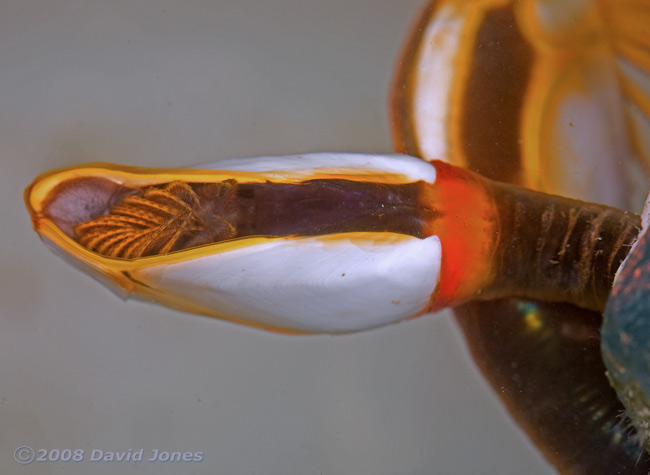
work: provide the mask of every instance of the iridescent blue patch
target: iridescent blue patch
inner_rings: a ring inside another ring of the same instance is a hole
[[[606,308],[602,330],[602,353],[611,384],[618,393],[619,398],[626,408],[628,416],[636,428],[643,442],[649,451],[650,421],[650,238],[645,231],[620,269]]]

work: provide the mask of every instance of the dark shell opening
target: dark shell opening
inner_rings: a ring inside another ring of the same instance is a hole
[[[255,235],[270,236],[302,235],[306,236],[348,232],[393,232],[424,238],[425,223],[433,218],[435,212],[420,203],[422,182],[398,185],[392,185],[334,179],[311,180],[296,184],[279,184],[275,183],[243,184],[231,179],[218,183],[190,183],[175,181],[139,189],[122,186],[107,179],[92,177],[71,179],[57,186],[48,197],[43,213],[67,234],[92,251],[112,257],[132,258],[166,253],[221,241]]]

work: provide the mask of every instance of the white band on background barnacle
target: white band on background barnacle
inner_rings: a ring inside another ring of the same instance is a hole
[[[641,214],[642,230],[644,233],[650,223],[650,193],[649,193],[646,198],[644,206]]]
[[[417,63],[418,75],[412,79],[417,82],[416,88],[419,92],[410,105],[413,109],[415,131],[424,157],[449,157],[451,146],[448,140],[451,121],[448,116],[453,113],[451,105],[454,87],[458,82],[453,73],[455,69],[453,68],[462,45],[462,36],[468,23],[451,5],[443,5],[437,15],[436,20],[427,25]]]
[[[614,281],[614,285],[616,285],[619,277],[625,268],[627,262],[629,257],[633,254],[639,243],[642,237],[648,232],[650,221],[650,193],[648,193],[643,208],[641,215],[641,230],[636,241],[630,249],[628,256],[622,263],[618,269],[616,273]]]

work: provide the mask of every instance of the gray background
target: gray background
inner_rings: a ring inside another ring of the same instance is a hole
[[[204,474],[346,474],[548,473],[552,471],[516,426],[476,370],[448,313],[439,314],[358,335],[301,337],[282,336],[136,302],[122,302],[103,287],[50,254],[33,231],[22,201],[22,190],[39,172],[94,160],[146,166],[184,166],[228,157],[320,151],[391,152],[386,100],[398,49],[422,2],[418,0],[327,0],[147,1],[49,0],[0,2],[0,100],[2,311],[0,322],[0,473],[32,474],[171,473]],[[22,467],[12,460],[13,450],[23,444],[38,449],[85,449],[87,460],[91,450],[184,450],[205,452],[202,463],[36,463]]]

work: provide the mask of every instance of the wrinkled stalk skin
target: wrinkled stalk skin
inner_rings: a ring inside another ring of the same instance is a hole
[[[491,299],[516,295],[544,301],[561,301],[573,303],[581,307],[602,312],[612,287],[617,270],[629,252],[638,235],[641,225],[639,216],[615,208],[532,191],[506,184],[495,183],[490,187],[498,213],[498,243],[493,259],[494,279],[490,286],[481,294],[480,299]]]

